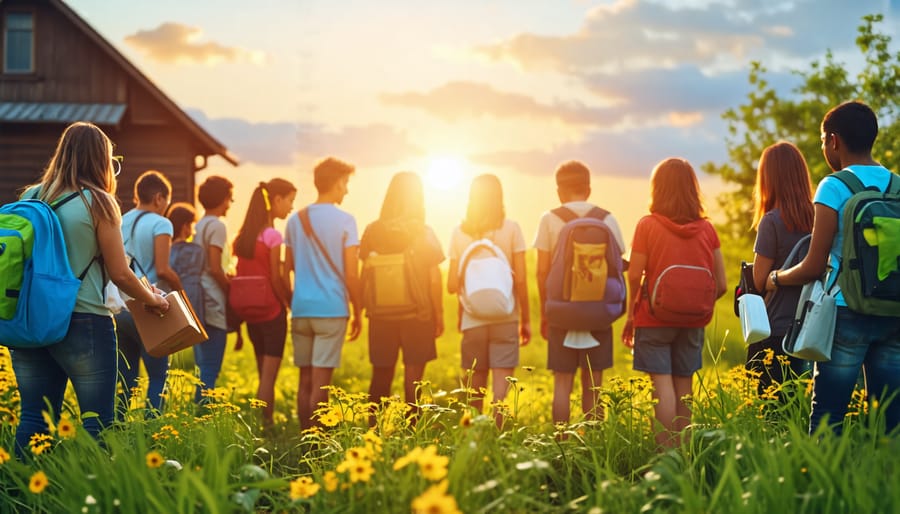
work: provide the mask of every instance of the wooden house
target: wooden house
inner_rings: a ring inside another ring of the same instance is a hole
[[[116,145],[115,153],[124,157],[118,184],[118,195],[125,211],[132,206],[134,180],[145,170],[154,169],[164,173],[173,184],[173,200],[194,203],[195,172],[205,168],[209,157],[218,155],[236,167],[238,160],[224,146],[195,122],[117,50],[61,0],[0,0],[0,145],[0,204],[12,201],[22,186],[35,182],[41,175],[65,126],[74,121],[90,121],[101,127]]]

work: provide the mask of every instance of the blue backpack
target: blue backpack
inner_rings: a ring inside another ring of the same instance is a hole
[[[98,258],[93,259],[78,277],[74,275],[69,263],[63,232],[55,210],[80,195],[76,192],[66,196],[52,205],[36,199],[24,199],[0,207],[0,344],[12,348],[34,348],[46,346],[59,342],[66,336],[81,282],[90,267]]]
[[[170,255],[170,266],[180,278],[183,289],[195,312],[199,320],[204,320],[204,307],[203,290],[201,284],[201,277],[205,264],[205,253],[203,247],[196,243],[181,241],[172,244]]]
[[[547,295],[545,311],[549,325],[567,330],[590,331],[608,329],[611,324],[625,313],[626,288],[623,271],[624,267],[620,249],[613,233],[603,220],[610,214],[605,210],[595,207],[582,218],[566,207],[561,207],[551,211],[565,222],[558,239],[546,283]]]

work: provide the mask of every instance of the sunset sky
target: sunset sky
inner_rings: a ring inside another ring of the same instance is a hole
[[[520,222],[530,242],[541,212],[557,204],[552,173],[559,162],[579,158],[593,170],[593,201],[615,213],[628,240],[647,203],[649,173],[655,163],[668,156],[681,155],[695,164],[726,159],[721,112],[742,102],[748,91],[747,76],[750,60],[760,60],[771,70],[770,81],[787,95],[795,81],[789,70],[804,67],[830,49],[852,69],[859,66],[854,40],[861,16],[882,11],[888,18],[883,31],[897,33],[900,0],[723,0],[517,1],[509,0],[404,1],[218,0],[137,0],[119,4],[101,0],[70,0],[70,5],[176,102],[242,159],[235,169],[220,158],[211,159],[208,172],[226,175],[238,184],[236,207],[227,221],[236,230],[252,184],[275,175],[295,181],[300,190],[295,208],[314,200],[311,169],[317,159],[331,154],[358,166],[344,207],[356,216],[361,229],[376,216],[391,174],[400,170],[418,171],[425,179],[430,222],[444,242],[464,211],[469,180],[478,173],[495,173],[503,180],[508,217]],[[722,186],[712,178],[702,178],[709,205]]]

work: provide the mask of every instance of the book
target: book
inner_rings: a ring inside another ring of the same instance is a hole
[[[143,304],[136,300],[127,300],[126,305],[133,318],[139,335],[147,353],[155,357],[165,356],[207,340],[208,336],[202,324],[196,315],[192,306],[183,291],[173,291],[165,295],[169,305],[169,310],[161,316],[144,308]]]

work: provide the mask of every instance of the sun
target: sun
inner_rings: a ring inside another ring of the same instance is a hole
[[[429,159],[426,169],[424,179],[425,184],[431,189],[437,192],[461,192],[470,169],[468,161],[461,157],[449,155],[442,155],[440,156],[434,156]]]

